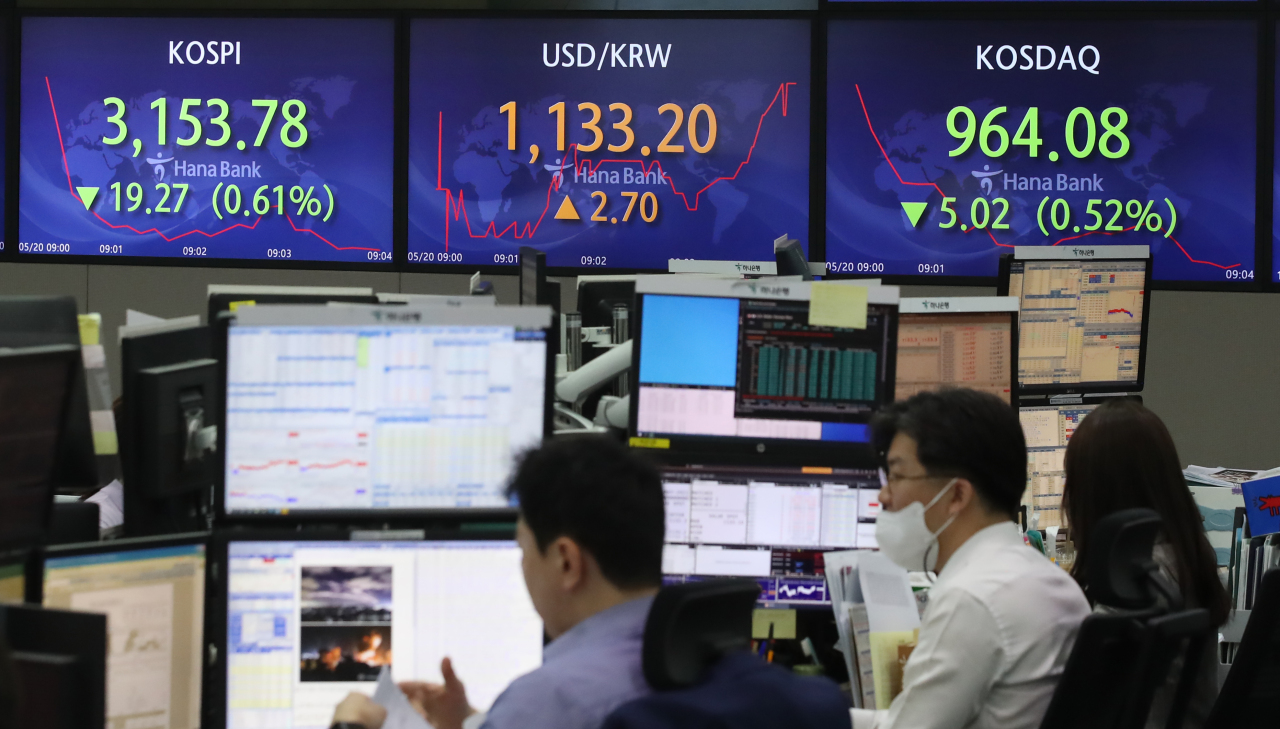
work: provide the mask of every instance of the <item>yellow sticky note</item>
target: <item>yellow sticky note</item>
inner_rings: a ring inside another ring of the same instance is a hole
[[[361,337],[357,339],[357,352],[356,359],[358,368],[367,368],[369,363],[370,345],[370,341],[368,337]]]
[[[773,639],[795,639],[797,618],[795,609],[755,609],[753,613],[752,630],[752,638],[759,640],[769,639],[769,625],[773,626]]]
[[[78,315],[79,334],[82,346],[92,346],[100,344],[101,315],[96,313],[90,314]]]
[[[248,300],[244,301],[234,301],[229,303],[229,311],[232,313],[236,313],[241,306],[253,306],[257,304],[254,300]]]
[[[96,431],[92,433],[95,455],[113,455],[118,453],[118,439],[116,431]]]
[[[631,437],[629,441],[630,447],[635,448],[666,449],[670,449],[670,440],[665,438],[657,438]]]
[[[809,316],[809,325],[859,329],[866,329],[868,291],[867,287],[831,282],[813,282],[811,286],[811,294]]]

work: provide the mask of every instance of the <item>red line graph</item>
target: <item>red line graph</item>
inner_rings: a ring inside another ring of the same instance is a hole
[[[468,235],[472,238],[500,237],[513,230],[515,239],[528,238],[535,234],[550,209],[552,192],[558,192],[564,171],[567,167],[575,170],[582,169],[588,174],[595,172],[606,163],[629,164],[638,164],[646,176],[657,167],[661,178],[667,181],[673,193],[682,199],[688,212],[697,212],[700,202],[700,195],[719,182],[735,180],[751,159],[757,144],[765,118],[781,99],[781,116],[787,116],[789,97],[789,88],[797,82],[783,82],[778,88],[773,98],[760,117],[754,137],[745,159],[739,163],[733,174],[716,178],[693,194],[693,204],[690,206],[688,194],[677,190],[674,181],[666,175],[659,161],[647,162],[641,159],[600,159],[593,168],[591,159],[579,162],[577,144],[570,144],[573,154],[573,162],[569,165],[567,155],[561,163],[558,175],[554,175],[548,187],[544,209],[536,221],[520,223],[513,221],[499,231],[495,223],[491,221],[480,235],[473,231],[465,208],[463,190],[454,191],[442,185],[443,112],[439,112],[437,171],[437,190],[446,193],[445,240],[445,251],[449,249],[451,221],[465,219]]]
[[[903,179],[881,143],[872,123],[864,100],[859,85],[855,84],[855,88],[870,131],[885,160],[888,164],[900,183],[907,186],[918,186],[933,187],[943,197],[947,196],[935,182],[911,182]],[[1193,258],[1176,238],[1169,235],[1168,239],[1172,241],[1190,262],[1217,267],[1224,270],[1241,266],[1240,263],[1225,265]],[[1121,231],[1111,232],[1100,230],[1062,238],[1054,242],[1053,246],[1070,241],[1080,239],[1099,234],[1109,236],[1134,230],[1136,226],[1132,226]],[[993,233],[988,228],[987,233],[995,245],[1003,247],[1015,247],[997,241]],[[969,232],[977,228],[971,228]]]
[[[193,230],[171,237],[167,236],[157,228],[142,230],[127,224],[112,224],[96,212],[88,211],[96,218],[111,229],[127,229],[139,235],[154,233],[167,242],[173,242],[192,234],[196,234],[209,238],[215,237],[235,228],[254,230],[264,217],[260,215],[251,225],[242,223],[232,224],[221,230],[211,233],[199,230]],[[48,76],[45,77],[47,89],[70,194],[83,205],[83,201],[75,190],[71,177],[54,98]],[[342,247],[336,245],[323,236],[311,229],[297,227],[288,213],[284,211],[284,216],[294,232],[311,234],[323,241],[336,250],[382,251],[378,248],[356,247]]]
[[[1108,310],[1107,314],[1119,314],[1121,313],[1126,314],[1132,318],[1133,318],[1133,314],[1128,309],[1119,308],[1115,309]]]
[[[254,471],[264,471],[281,465],[296,466],[301,470],[320,469],[325,470],[347,465],[355,467],[364,467],[368,465],[366,461],[357,461],[350,459],[344,459],[330,463],[312,463],[299,465],[298,460],[278,459],[259,465],[239,465],[234,467],[235,470]]]

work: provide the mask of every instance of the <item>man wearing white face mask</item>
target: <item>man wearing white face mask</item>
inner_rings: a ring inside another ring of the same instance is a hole
[[[936,571],[917,644],[904,668],[903,689],[886,711],[852,710],[854,729],[1034,729],[1039,727],[1089,605],[1071,576],[1024,543],[1015,521],[1026,479],[1026,445],[1016,411],[995,396],[970,390],[953,389],[918,395],[885,409],[872,424],[874,442],[883,459],[884,472],[876,534],[882,553],[906,569]]]

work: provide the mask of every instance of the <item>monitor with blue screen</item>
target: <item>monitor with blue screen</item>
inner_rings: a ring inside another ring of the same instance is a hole
[[[242,306],[227,335],[224,512],[235,515],[510,508],[504,489],[515,455],[539,443],[548,429],[547,381],[549,309],[542,307],[412,307]]]
[[[809,325],[810,283],[701,279],[667,276],[637,279],[638,325],[633,366],[637,404],[632,407],[632,435],[642,439],[666,439],[676,451],[748,447],[759,454],[781,443],[829,445],[868,442],[867,422],[880,405],[893,401],[897,336],[897,288],[868,287],[867,328],[857,329]]]

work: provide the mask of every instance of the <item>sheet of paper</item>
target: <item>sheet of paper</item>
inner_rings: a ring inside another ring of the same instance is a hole
[[[414,709],[405,695],[392,679],[390,666],[384,666],[379,676],[372,700],[387,710],[387,716],[382,726],[383,729],[432,729],[431,725]]]
[[[163,322],[163,318],[151,315],[131,309],[126,309],[126,326],[135,326],[145,324]]]
[[[763,640],[770,638],[769,627],[773,627],[772,638],[777,639],[795,639],[797,615],[795,609],[757,609],[753,611],[752,639]]]
[[[80,338],[82,346],[88,347],[100,344],[101,315],[96,313],[78,315],[78,322]]]
[[[914,646],[918,638],[918,629],[911,631],[871,632],[870,637],[870,652],[874,675],[876,706],[877,711],[889,709],[893,699],[902,689],[902,676],[903,662],[900,658],[900,646]]]
[[[811,286],[809,320],[809,326],[824,326],[859,329],[866,329],[868,289],[863,286],[849,285],[837,282],[814,282]]]
[[[99,504],[99,522],[100,530],[107,530],[123,524],[124,509],[123,502],[123,487],[121,481],[114,480],[84,501]]]
[[[94,344],[90,345],[82,345],[82,357],[84,369],[99,369],[106,366],[105,349],[101,344]]]
[[[859,571],[861,588],[867,606],[869,625],[872,633],[910,631],[920,628],[919,615],[907,572],[879,553],[870,551],[862,556]]]

